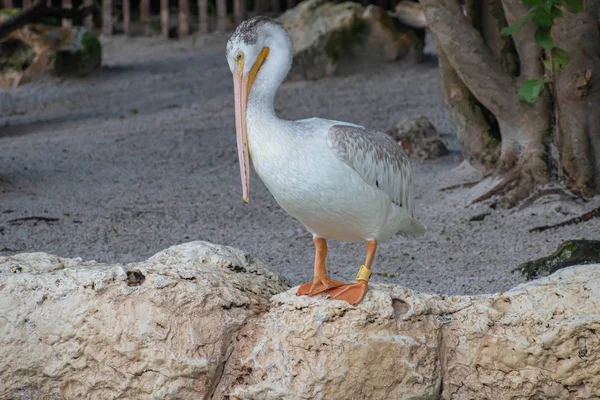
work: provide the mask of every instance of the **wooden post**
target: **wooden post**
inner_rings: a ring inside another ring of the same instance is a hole
[[[13,1],[11,0],[3,0],[3,8],[13,8]]]
[[[72,0],[62,0],[62,7],[66,9],[71,9],[72,7]],[[62,22],[62,26],[65,27],[71,27],[72,25],[72,21],[68,19],[63,19]]]
[[[208,0],[198,0],[198,5],[199,31],[200,33],[205,34],[209,32],[208,9]]]
[[[185,38],[189,36],[189,0],[179,0],[179,21],[178,28],[179,38]]]
[[[234,12],[235,20],[236,24],[239,24],[246,19],[247,14],[246,7],[246,0],[234,0],[233,2],[234,8]]]
[[[94,27],[93,17],[94,16],[90,15],[86,17],[85,17],[83,23],[84,21],[84,25],[88,30],[92,30]],[[84,0],[83,3],[84,6],[87,6],[92,5],[93,1],[94,0]]]
[[[259,15],[263,13],[269,9],[268,5],[270,0],[255,0],[254,3],[254,13],[255,15]]]
[[[113,31],[112,10],[113,5],[112,0],[102,0],[103,18],[103,24],[102,31],[104,35],[112,35]]]
[[[150,1],[148,0],[141,0],[140,3],[140,18],[141,22],[142,22],[144,35],[149,36],[150,34],[150,22],[149,17]]]
[[[164,38],[168,38],[169,36],[169,0],[161,0],[160,3],[160,10],[161,30],[161,34]]]
[[[23,9],[25,9],[30,8],[32,4],[32,0],[23,0]]]
[[[280,1],[278,0],[271,0],[271,11],[275,13],[279,13],[281,12]]]
[[[131,4],[130,0],[123,0],[123,25],[124,35],[129,36],[131,32],[130,33],[131,13]]]
[[[296,4],[296,0],[286,0],[286,9],[289,9],[294,8]]]
[[[226,30],[227,26],[227,1],[225,0],[216,0],[217,12],[217,29],[221,31],[222,31]]]

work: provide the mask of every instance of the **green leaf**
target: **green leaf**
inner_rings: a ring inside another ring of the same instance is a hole
[[[564,50],[560,48],[556,47],[551,50],[552,55],[553,59],[554,68],[554,72],[557,72],[563,69],[568,65],[570,61],[570,57],[568,53]]]
[[[542,61],[544,66],[547,71],[551,71],[555,73],[563,69],[568,65],[570,61],[570,57],[566,51],[560,48],[556,47],[551,49],[550,54],[551,52],[551,57],[548,57]]]
[[[550,12],[552,18],[559,18],[563,17],[563,13],[562,10],[554,5],[553,5]]]
[[[512,24],[502,29],[501,32],[502,35],[510,35],[516,32],[522,28],[526,22],[528,22],[532,15],[534,11],[538,9],[538,8],[539,7],[535,6],[528,11],[526,15],[516,21]]]
[[[544,66],[547,71],[551,71],[552,69],[551,59],[549,57],[547,58],[542,60]]]
[[[539,97],[545,86],[547,82],[546,78],[529,79],[520,87],[519,92],[519,98],[529,103],[535,103]]]
[[[510,35],[520,30],[527,21],[527,19],[525,18],[521,18],[523,19],[518,20],[513,24],[503,28],[501,31],[502,36],[503,35]]]
[[[568,11],[572,13],[576,13],[580,12],[584,10],[584,4],[583,0],[563,0],[563,5]]]
[[[542,4],[543,0],[522,0],[523,2],[524,3],[528,5],[535,6]]]
[[[552,49],[554,46],[554,44],[551,37],[548,29],[540,27],[538,27],[535,33],[534,37],[536,42],[542,47],[546,49]]]
[[[539,9],[539,6],[532,6],[526,14],[526,15],[516,21],[512,24],[502,29],[501,32],[502,35],[510,35],[516,32],[521,29],[524,25],[526,23],[531,19],[533,14]]]
[[[544,7],[544,8],[547,12],[551,12],[552,7],[556,5],[560,5],[562,1],[563,0],[545,0]]]
[[[549,28],[551,27],[553,23],[553,19],[550,13],[545,10],[542,8],[538,8],[534,13],[532,18],[535,23],[539,26],[546,27],[544,28]]]

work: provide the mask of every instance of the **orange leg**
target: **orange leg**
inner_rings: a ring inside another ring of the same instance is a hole
[[[345,283],[328,278],[326,271],[327,243],[325,239],[321,238],[314,238],[315,247],[316,251],[315,255],[314,276],[313,281],[302,284],[297,291],[297,295],[307,295],[312,296],[343,285]]]
[[[364,266],[366,271],[359,272],[358,280],[357,283],[347,285],[330,290],[330,295],[332,299],[339,300],[343,300],[354,305],[358,304],[363,300],[368,288],[368,281],[370,274],[370,270],[375,254],[377,246],[377,241],[366,241],[366,258]]]

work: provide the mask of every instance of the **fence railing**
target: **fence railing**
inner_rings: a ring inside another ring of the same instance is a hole
[[[101,7],[102,23],[101,32],[105,35],[113,35],[118,31],[114,28],[119,25],[118,33],[133,35],[133,24],[135,20],[138,31],[141,24],[141,35],[150,35],[157,30],[156,23],[160,22],[160,34],[165,37],[169,37],[171,28],[171,13],[176,13],[176,19],[177,37],[184,38],[190,36],[192,24],[198,33],[205,34],[212,30],[224,31],[232,25],[237,25],[250,15],[261,14],[270,14],[277,15],[286,9],[294,7],[298,0],[283,0],[285,4],[281,4],[281,0],[254,0],[252,10],[248,10],[246,0],[229,0],[233,10],[228,10],[228,0],[214,0],[214,3],[209,4],[209,0],[177,0],[177,7],[171,7],[169,0],[160,0],[160,13],[151,15],[151,0],[101,0]],[[32,6],[34,0],[0,0],[2,8],[12,8],[17,7],[26,9]],[[73,8],[73,0],[47,0],[49,6],[57,6],[60,1],[62,8]],[[84,24],[89,28],[93,28],[92,16],[85,18]],[[86,6],[92,4],[93,0],[75,0],[75,2]],[[190,1],[196,1],[195,7],[190,7]],[[62,25],[69,25],[70,21],[65,20]],[[209,14],[209,6],[215,12]],[[192,9],[198,13],[192,16]],[[139,12],[134,16],[133,11]],[[132,6],[135,1],[135,10]],[[190,23],[194,18],[194,24]]]
[[[197,15],[191,15],[190,0],[172,0],[177,2],[177,7],[172,7],[169,0],[143,0],[101,0],[101,9],[102,21],[101,32],[105,35],[112,35],[116,33],[122,33],[126,35],[132,35],[134,22],[138,34],[141,26],[141,35],[150,35],[157,30],[160,23],[160,34],[165,37],[171,37],[171,13],[176,10],[176,23],[177,37],[184,38],[191,34],[193,26],[198,33],[203,34],[207,33],[211,30],[223,31],[240,23],[250,15],[263,14],[275,16],[286,10],[295,6],[299,0],[253,0],[251,10],[247,10],[247,0],[228,0],[209,0],[191,0],[197,2],[194,6]],[[59,2],[63,8],[68,8],[91,5],[95,0],[47,0],[49,6],[57,6]],[[3,8],[10,8],[19,7],[25,9],[32,6],[34,0],[0,0]],[[357,0],[364,5],[373,3],[387,9],[392,8],[400,0]],[[84,25],[90,29],[94,28],[91,15],[84,19]],[[72,22],[63,19],[63,25],[68,26]],[[155,12],[159,8],[159,13],[151,14],[153,4]],[[136,11],[140,15],[133,15],[132,11]],[[233,10],[228,9],[229,4],[233,6]],[[213,12],[209,14],[209,7]],[[331,0],[335,2],[342,0]]]

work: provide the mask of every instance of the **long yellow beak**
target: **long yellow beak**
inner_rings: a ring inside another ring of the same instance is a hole
[[[248,77],[243,77],[241,71],[239,74],[235,73],[233,78],[234,82],[235,110],[236,129],[237,145],[243,193],[243,199],[246,204],[249,200],[249,154],[246,115],[247,101],[249,92],[248,81]]]
[[[236,130],[238,154],[239,160],[244,202],[248,203],[249,199],[249,153],[246,114],[247,105],[249,93],[256,78],[258,71],[266,59],[269,53],[269,47],[264,47],[259,54],[253,66],[246,76],[243,76],[243,61],[239,64],[238,71],[233,73],[234,86],[235,108]]]

